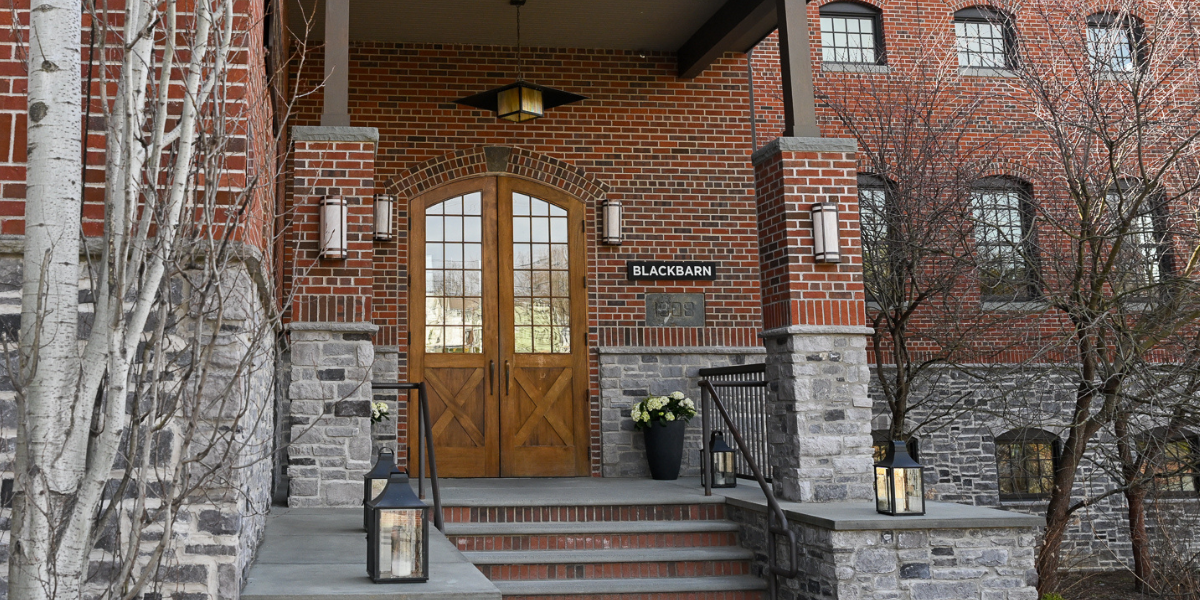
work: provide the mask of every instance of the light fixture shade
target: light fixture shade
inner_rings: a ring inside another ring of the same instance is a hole
[[[497,117],[516,122],[522,122],[538,118],[543,116],[543,96],[541,91],[518,82],[516,86],[505,89],[497,95]]]
[[[379,496],[368,504],[370,523],[368,530],[367,572],[374,583],[420,583],[428,580],[429,506],[417,498],[409,485],[407,474],[394,472],[389,478],[387,485]]]
[[[320,216],[320,257],[327,259],[345,259],[348,253],[347,224],[347,208],[344,197],[324,197],[319,204]]]
[[[401,473],[395,462],[395,453],[390,447],[383,447],[378,454],[377,461],[371,470],[364,475],[364,529],[369,529],[370,521],[370,513],[369,504],[383,492],[392,474]]]
[[[814,257],[817,263],[840,263],[840,250],[838,206],[836,203],[813,203],[812,210]]]
[[[374,240],[379,241],[389,241],[393,239],[393,222],[394,208],[396,200],[395,196],[384,194],[376,194],[374,198],[373,213]]]
[[[875,465],[875,490],[877,505],[877,512],[893,516],[913,516],[925,514],[922,472],[922,466],[908,454],[906,442],[900,441],[891,441],[884,459]]]
[[[545,110],[583,100],[587,97],[568,92],[523,81],[518,81],[508,85],[456,100],[457,104],[478,108],[496,113],[498,117],[517,122],[524,122],[543,116]]]
[[[618,200],[605,199],[602,205],[603,209],[603,243],[611,245],[621,245],[623,240],[622,229],[622,202]]]

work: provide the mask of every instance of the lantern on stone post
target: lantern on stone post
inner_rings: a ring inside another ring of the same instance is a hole
[[[370,515],[368,504],[380,495],[386,486],[391,475],[395,473],[401,473],[395,462],[395,453],[391,448],[385,447],[378,452],[377,461],[373,467],[364,477],[364,529],[369,529],[370,523],[369,519]]]
[[[712,488],[732,488],[737,486],[736,473],[734,464],[735,452],[725,441],[723,431],[713,431],[710,436],[709,449],[711,456],[711,463],[710,468],[702,468],[702,477],[706,477],[711,471],[713,479]]]
[[[406,473],[392,473],[382,493],[368,504],[370,519],[368,534],[367,571],[373,583],[420,583],[428,580],[429,544],[429,506],[417,498],[409,485]]]
[[[890,441],[884,459],[875,465],[875,490],[878,513],[894,516],[925,515],[922,473],[922,466],[909,455],[906,443],[902,441]]]

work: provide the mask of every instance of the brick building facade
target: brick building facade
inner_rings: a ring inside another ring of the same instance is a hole
[[[279,410],[254,460],[278,447],[273,478],[264,466],[239,480],[246,497],[198,512],[174,561],[196,566],[178,590],[234,598],[262,531],[268,491],[295,507],[358,505],[362,477],[381,446],[394,446],[407,467],[412,406],[390,394],[372,393],[369,382],[431,381],[437,435],[452,449],[475,437],[501,475],[523,471],[487,449],[532,436],[585,457],[554,476],[645,477],[644,444],[629,418],[630,406],[649,395],[681,390],[696,397],[699,368],[765,362],[775,387],[781,435],[773,441],[775,485],[790,499],[815,502],[865,500],[873,434],[889,424],[877,387],[874,351],[866,343],[873,317],[862,278],[858,181],[870,164],[827,104],[815,107],[820,138],[795,138],[789,131],[778,36],[759,37],[751,53],[724,52],[693,77],[680,78],[680,52],[534,45],[518,53],[510,45],[377,40],[351,34],[344,58],[329,58],[317,38],[281,71],[296,93],[289,100],[286,157],[277,164],[269,89],[262,2],[239,3],[247,30],[234,100],[242,125],[231,158],[231,190],[258,180],[241,243],[254,258],[239,266],[254,289],[248,320],[264,320],[281,308],[280,352],[270,351],[277,380],[254,379],[247,402],[267,412],[273,398]],[[1001,499],[995,440],[1017,426],[988,409],[1016,379],[979,385],[949,373],[923,395],[973,398],[968,408],[918,434],[930,498],[1038,514],[1043,499]],[[818,98],[838,98],[934,46],[953,55],[953,14],[971,3],[866,0],[857,6],[879,10],[888,63],[855,68],[822,57],[821,1],[808,7],[813,80]],[[0,54],[0,285],[19,290],[20,274],[13,266],[24,230],[25,82],[19,40],[5,39]],[[1036,177],[1022,161],[1026,116],[1009,101],[1003,69],[969,67],[953,83],[963,96],[982,99],[980,141],[997,128],[1011,132],[987,176]],[[1130,557],[1123,503],[1117,495],[1089,509],[1068,534],[1069,566],[1118,568]],[[538,120],[514,124],[454,100],[508,83],[520,67],[524,79],[587,96],[582,102],[550,109]],[[1061,327],[1061,318],[1030,310],[991,326],[977,280],[955,291],[975,306],[981,345],[1004,346],[1000,364],[1024,358],[1033,332]],[[471,241],[468,223],[544,217],[557,228],[557,209],[582,226],[565,234],[582,253],[570,266],[549,268],[558,238],[519,240],[512,224],[481,229]],[[557,289],[560,270],[575,293],[543,295],[550,312],[565,298],[584,326],[535,316],[539,292],[516,293],[521,244],[548,246],[544,266],[529,258],[529,273],[546,273],[545,287]],[[843,243],[840,264],[815,263],[808,210],[814,201],[838,204]],[[530,354],[571,354],[537,351],[539,328],[575,327],[553,342],[570,346],[583,367],[521,367],[514,337],[529,329]],[[715,280],[641,281],[627,277],[630,261],[698,261],[716,263]],[[90,135],[84,234],[98,237],[103,223],[103,137]],[[346,258],[322,258],[320,201],[332,196],[346,201]],[[1072,391],[1066,384],[1018,397],[1014,404],[1042,411],[1029,425],[1054,430]],[[468,305],[492,316],[527,299],[530,322],[506,321],[491,355],[489,325],[468,321]],[[1156,502],[1155,522],[1183,523],[1200,512],[1195,495]],[[1079,491],[1113,487],[1100,447],[1090,455]],[[699,317],[679,327],[658,313],[666,295],[696,303]],[[373,198],[395,196],[391,239],[374,240]],[[621,244],[604,243],[604,203],[617,201],[623,208]],[[683,474],[698,474],[699,422],[689,428]],[[497,386],[512,389],[510,360],[518,364],[514,404],[493,404]],[[512,212],[521,193],[548,206],[546,214]],[[372,426],[370,401],[388,401],[394,419]],[[431,273],[462,273],[457,291],[434,287]],[[1045,38],[1036,21],[1015,16],[1023,40]],[[483,248],[477,266],[435,252],[471,252],[471,243]],[[0,16],[0,26],[28,16],[28,2]],[[916,318],[916,327],[934,327],[943,316],[932,310]],[[477,183],[483,195],[478,214],[466,209]],[[344,113],[330,113],[331,96],[345,92]],[[14,438],[13,423],[0,422],[4,438]],[[467,292],[477,271],[483,292]],[[486,340],[472,347],[473,326]]]

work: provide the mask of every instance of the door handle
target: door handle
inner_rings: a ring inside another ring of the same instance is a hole
[[[506,360],[505,363],[505,393],[508,394],[511,392],[511,366],[510,361]]]
[[[493,395],[495,394],[495,361],[490,359],[489,364],[489,368],[490,390],[491,388],[490,394]]]

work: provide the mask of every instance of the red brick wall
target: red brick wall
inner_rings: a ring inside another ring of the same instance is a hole
[[[216,211],[217,222],[226,223],[236,220],[242,225],[233,237],[268,252],[274,215],[275,156],[271,98],[267,88],[268,73],[263,52],[264,1],[258,0],[236,0],[234,25],[239,34],[235,35],[223,105],[228,138],[216,195],[221,206],[231,208],[244,204],[244,210]],[[24,45],[28,43],[28,0],[12,0],[0,14],[0,234],[24,234],[27,86]],[[91,110],[88,120],[86,186],[84,195],[83,232],[92,237],[103,233],[105,148],[104,121],[102,114],[99,65],[92,67]],[[83,78],[87,82],[91,20],[85,13],[82,20]],[[120,0],[107,5],[111,15],[110,23],[119,23],[124,12]],[[192,28],[191,16],[181,9],[178,16],[180,31]],[[178,82],[172,90],[172,97],[183,97]],[[241,195],[248,192],[253,201],[243,204]],[[115,83],[110,81],[109,96],[116,92]]]
[[[862,280],[862,254],[858,236],[856,162],[853,152],[811,152],[781,151],[760,158],[756,165],[759,212],[759,241],[765,329],[802,325],[833,326],[865,326],[865,298]],[[816,202],[838,203],[841,263],[816,263],[813,253],[811,206]]]
[[[374,144],[369,142],[295,141],[291,155],[293,186],[293,194],[290,216],[289,243],[285,244],[284,261],[291,304],[285,318],[290,322],[329,322],[350,323],[371,321],[373,298],[372,194],[374,187]],[[319,258],[320,226],[319,202],[323,197],[340,196],[347,205],[347,256],[343,259]]]

